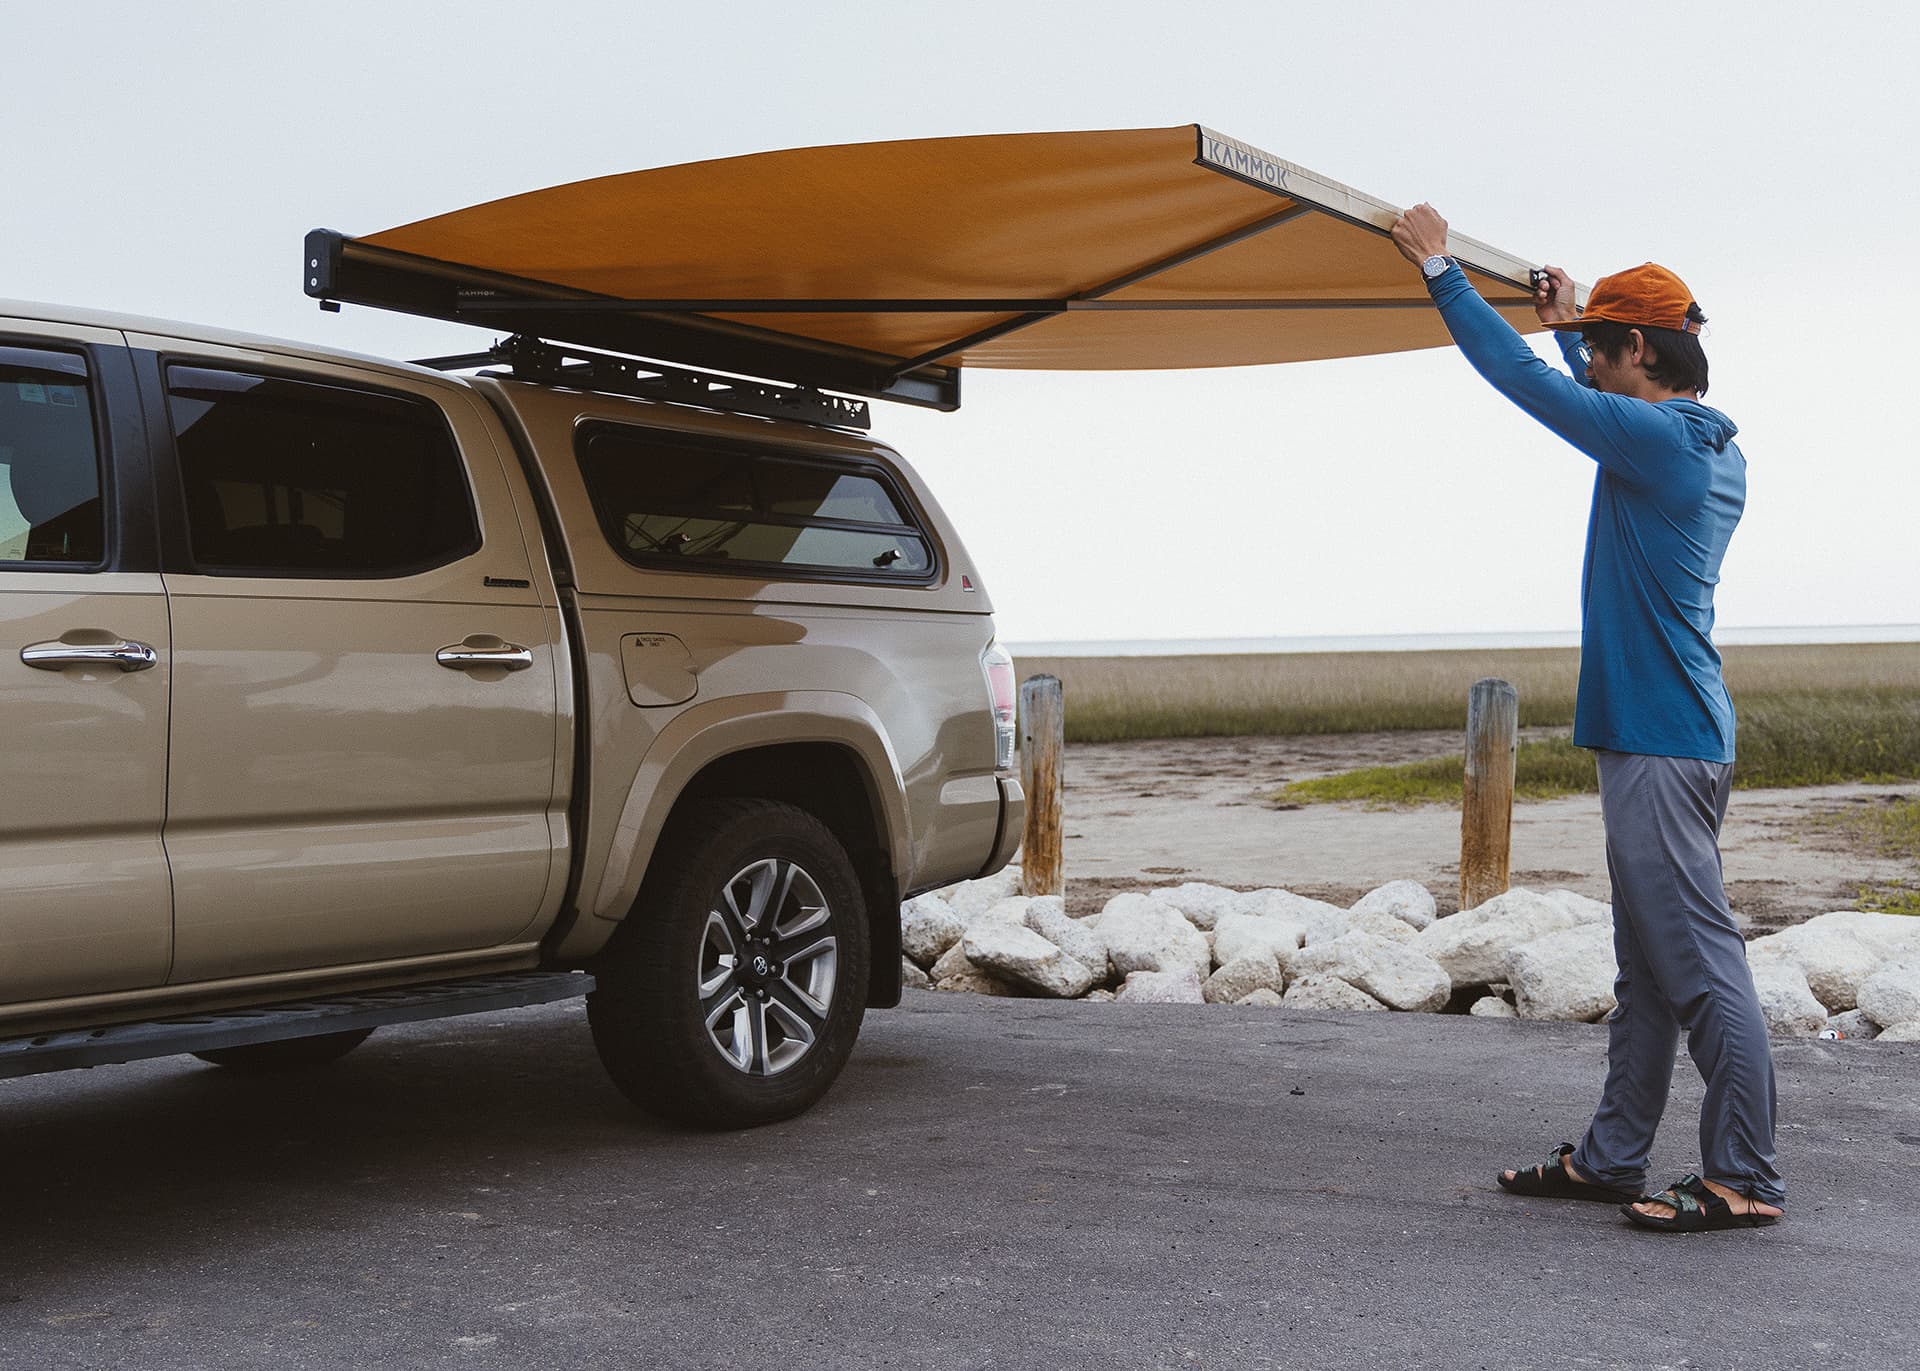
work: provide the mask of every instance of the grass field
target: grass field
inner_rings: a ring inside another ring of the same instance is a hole
[[[1577,649],[1555,649],[1104,658],[1021,658],[1018,674],[1052,673],[1064,682],[1068,741],[1464,728],[1466,692],[1475,679],[1492,676],[1510,680],[1520,692],[1521,725],[1571,725],[1578,666]],[[1747,720],[1774,710],[1780,737],[1803,731],[1829,707],[1841,710],[1834,727],[1878,727],[1885,705],[1920,699],[1920,644],[1736,647],[1724,649],[1726,675],[1745,729]],[[1846,709],[1846,702],[1860,702],[1865,713]]]
[[[1116,658],[1030,658],[1019,662],[1022,677],[1044,671],[1061,677],[1066,694],[1066,728],[1069,741],[1108,741],[1137,738],[1464,728],[1466,692],[1475,679],[1497,675],[1518,687],[1522,727],[1571,725],[1578,665],[1575,648],[1519,650]],[[1751,787],[1920,779],[1920,644],[1731,647],[1724,651],[1726,676],[1740,717],[1736,785]],[[1383,803],[1458,802],[1463,762],[1456,756],[1400,766],[1372,768],[1295,784],[1285,793],[1288,799],[1355,799]],[[1538,799],[1597,788],[1591,757],[1564,740],[1523,743],[1517,761],[1517,792]]]

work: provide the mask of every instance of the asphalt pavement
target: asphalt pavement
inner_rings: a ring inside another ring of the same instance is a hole
[[[812,1368],[1756,1368],[1920,1366],[1920,1046],[1804,1041],[1777,1044],[1789,1218],[1775,1229],[1683,1236],[1643,1233],[1602,1205],[1516,1199],[1493,1186],[1496,1166],[1531,1161],[1581,1127],[1603,1070],[1603,1029],[1436,1016],[1011,1001],[911,991],[903,1008],[870,1015],[854,1060],[827,1102],[799,1120],[736,1135],[674,1132],[638,1116],[602,1077],[578,1003],[386,1030],[337,1065],[263,1080],[177,1058],[0,1083],[0,1366],[11,1368]],[[1683,1058],[1655,1168],[1673,1178],[1697,1165],[1698,1081]]]

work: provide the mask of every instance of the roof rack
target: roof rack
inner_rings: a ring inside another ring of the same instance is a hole
[[[518,336],[552,340],[639,357],[671,357],[677,363],[789,383],[804,392],[833,391],[951,411],[960,405],[960,367],[928,364],[901,371],[901,359],[682,311],[655,314],[606,296],[373,246],[332,230],[315,229],[305,237],[304,292],[331,309],[344,302],[502,330]],[[848,417],[841,415],[822,421],[848,427]],[[721,392],[695,402],[715,407]]]
[[[421,359],[416,364],[449,371],[497,365],[507,366],[515,380],[699,406],[733,413],[794,420],[831,427],[869,430],[871,409],[866,401],[827,394],[811,387],[788,386],[697,371],[643,359],[615,356],[587,349],[555,344],[527,335],[513,335],[485,352]]]

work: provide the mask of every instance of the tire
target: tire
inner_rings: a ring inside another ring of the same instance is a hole
[[[261,1072],[296,1069],[321,1065],[337,1060],[367,1040],[375,1030],[368,1028],[329,1034],[308,1036],[193,1053],[200,1060],[221,1066],[248,1071]]]
[[[742,1128],[778,1121],[806,1110],[826,1093],[850,1056],[864,1015],[868,988],[869,928],[859,882],[846,852],[825,825],[796,806],[767,800],[733,799],[698,802],[676,817],[663,834],[640,897],[593,967],[597,986],[586,1003],[597,1054],[618,1088],[643,1111],[698,1128]]]

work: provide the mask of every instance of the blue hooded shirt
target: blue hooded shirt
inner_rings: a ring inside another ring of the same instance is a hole
[[[1573,741],[1584,748],[1731,762],[1735,754],[1735,717],[1711,635],[1714,619],[1713,595],[1725,553],[1745,503],[1745,465],[1730,418],[1693,398],[1656,402],[1595,391],[1586,381],[1586,354],[1578,333],[1556,333],[1573,375],[1551,368],[1478,294],[1457,265],[1428,284],[1453,339],[1476,370],[1506,397],[1598,464],[1588,531],[1582,589],[1582,649]]]

